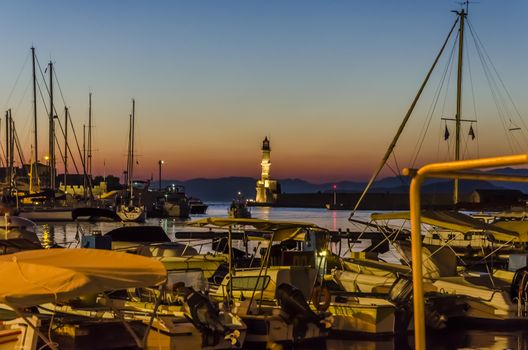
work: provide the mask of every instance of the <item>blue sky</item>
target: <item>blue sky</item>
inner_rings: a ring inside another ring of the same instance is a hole
[[[272,177],[300,177],[315,181],[367,178],[381,157],[454,20],[453,10],[459,7],[454,1],[218,1],[3,1],[0,6],[3,29],[0,34],[3,57],[0,69],[0,101],[4,108],[13,108],[19,134],[23,140],[31,140],[31,98],[26,89],[30,80],[30,65],[26,63],[31,45],[35,45],[41,65],[53,59],[64,95],[79,133],[87,118],[88,91],[93,91],[94,111],[94,167],[97,172],[120,173],[125,166],[126,140],[131,97],[137,101],[139,175],[147,177],[156,172],[157,159],[165,159],[167,175],[175,178],[210,177],[233,175],[259,176],[260,141],[268,134],[272,140]],[[528,4],[520,0],[496,1],[482,0],[470,7],[470,19],[523,115],[528,112],[526,97],[528,75],[525,66],[528,61],[526,17]],[[480,129],[482,154],[507,151],[495,137],[495,127],[483,123]],[[39,117],[41,158],[45,155],[46,120],[42,110]],[[425,152],[424,161],[435,159],[438,140],[428,142],[430,153]],[[398,151],[405,163],[410,153],[403,145]],[[401,145],[414,143],[411,131]],[[487,106],[489,97],[484,96],[483,106]]]

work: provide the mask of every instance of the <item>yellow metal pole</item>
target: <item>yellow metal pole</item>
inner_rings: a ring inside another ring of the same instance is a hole
[[[421,226],[420,227],[421,211],[420,187],[426,177],[442,177],[461,178],[465,176],[474,176],[475,178],[500,181],[528,181],[522,177],[487,174],[480,174],[460,173],[460,171],[482,168],[486,168],[517,165],[528,163],[528,154],[523,154],[519,155],[506,156],[468,160],[429,164],[424,166],[417,171],[410,169],[404,169],[403,175],[413,175],[410,186],[410,213],[412,256],[413,296],[414,316],[415,338],[415,350],[426,350],[426,341],[423,288]]]
[[[528,176],[517,176],[497,174],[470,173],[464,172],[458,172],[454,171],[452,172],[446,172],[438,174],[431,174],[427,177],[436,178],[444,178],[448,179],[457,178],[465,180],[481,180],[485,181],[487,180],[491,181],[514,182],[528,182]]]
[[[411,235],[411,240],[413,289],[413,309],[414,317],[415,347],[416,350],[426,350],[425,322],[425,318],[423,294],[423,281],[422,262],[421,221],[420,223],[421,215],[420,188],[425,176],[417,174],[411,181],[410,188],[410,213]]]

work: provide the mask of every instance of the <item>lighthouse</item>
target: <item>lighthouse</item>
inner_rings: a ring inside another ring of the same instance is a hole
[[[261,169],[262,167],[261,176],[261,180],[265,182],[269,180],[269,174],[271,165],[270,158],[270,154],[271,150],[269,141],[267,137],[265,137],[262,147],[262,154]]]
[[[266,136],[262,143],[261,174],[261,178],[257,181],[256,192],[256,203],[271,203],[275,202],[277,198],[277,194],[280,193],[280,186],[276,180],[270,180],[270,170],[271,164],[270,155],[271,151],[270,142]]]

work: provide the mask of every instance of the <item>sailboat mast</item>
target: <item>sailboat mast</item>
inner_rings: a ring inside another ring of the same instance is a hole
[[[10,188],[12,188],[13,182],[15,176],[14,165],[14,158],[15,154],[14,153],[15,141],[14,124],[12,116],[12,112],[10,108],[9,113],[9,119],[10,125],[9,130],[10,138],[9,136],[10,146],[9,168],[10,178]]]
[[[10,110],[7,110],[5,113],[5,135],[6,139],[5,158],[6,166],[8,169],[7,178],[9,178],[9,154],[10,156],[9,147],[10,144],[9,139],[9,120]]]
[[[54,112],[53,89],[53,64],[50,60],[49,65],[49,81],[50,99],[49,122],[49,161],[50,189],[55,190],[55,152],[54,141]]]
[[[68,107],[65,107],[65,141],[64,162],[64,189],[67,194],[67,184],[68,164],[68,116],[69,110],[68,112]]]
[[[7,176],[7,180],[9,189],[11,190],[12,176],[11,150],[10,148],[11,146],[11,109],[6,110],[6,165],[8,169]]]
[[[464,35],[464,30],[466,13],[463,8],[460,12],[457,12],[460,18],[459,35],[458,65],[457,80],[457,96],[456,109],[455,122],[456,126],[455,149],[455,160],[460,160],[460,146],[461,120],[462,98],[463,53]],[[456,205],[459,201],[459,183],[458,179],[454,179],[454,184],[453,201]]]
[[[132,113],[131,118],[130,139],[130,167],[129,171],[130,193],[130,199],[132,202],[133,192],[133,179],[134,157],[134,148],[135,116],[135,99],[132,99]]]
[[[38,164],[38,149],[37,116],[37,107],[36,84],[36,63],[35,48],[31,46],[32,56],[32,69],[33,91],[33,106],[34,128],[34,153],[35,151],[34,160],[34,165],[33,163],[34,170],[31,171],[30,180],[30,192],[34,191],[32,187],[33,182],[33,178],[35,175],[35,173],[38,178],[37,162]]]
[[[91,133],[92,127],[92,94],[90,91],[89,96],[89,112],[88,131],[88,135],[87,156],[88,160],[87,169],[87,173],[91,178],[92,172],[92,137]]]
[[[127,155],[127,159],[126,178],[126,183],[128,191],[130,187],[130,180],[129,182],[130,176],[130,166],[131,162],[130,157],[131,143],[131,139],[132,119],[132,114],[129,114],[129,131],[128,136]]]

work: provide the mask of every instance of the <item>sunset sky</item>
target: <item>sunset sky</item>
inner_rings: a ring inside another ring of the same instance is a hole
[[[126,163],[128,124],[132,97],[136,100],[137,177],[144,178],[157,177],[157,160],[164,159],[164,177],[181,180],[198,177],[247,176],[258,177],[260,173],[260,146],[265,135],[271,138],[272,178],[301,178],[315,182],[366,179],[373,172],[407,110],[456,17],[451,11],[459,7],[455,1],[343,1],[276,0],[260,1],[237,0],[141,1],[13,1],[0,2],[2,62],[0,66],[0,102],[4,110],[12,108],[18,134],[28,159],[33,137],[30,46],[34,45],[43,71],[50,58],[54,63],[62,93],[69,108],[79,137],[88,118],[88,92],[93,92],[94,144],[94,173],[121,175]],[[524,0],[482,0],[470,7],[470,20],[521,115],[528,118],[528,2]],[[478,118],[477,139],[462,146],[467,157],[498,155],[526,150],[526,143],[508,147],[506,129],[524,125],[519,121],[498,118],[476,50],[468,49],[467,56],[471,63],[465,66],[463,117]],[[448,148],[443,138],[445,126],[440,117],[453,118],[455,76],[451,73],[446,97],[442,96],[416,164],[448,158]],[[399,168],[408,165],[447,62],[447,57],[441,61],[396,152]],[[39,159],[47,154],[47,118],[39,96]],[[58,92],[55,101],[60,114],[65,106]],[[3,111],[0,141],[4,143]],[[453,47],[452,40],[445,51],[449,55]],[[466,140],[469,126],[466,122],[463,131]],[[450,133],[454,136],[454,125],[448,124]],[[63,162],[58,161],[59,173]]]

